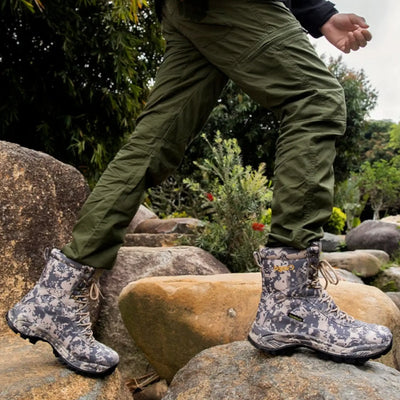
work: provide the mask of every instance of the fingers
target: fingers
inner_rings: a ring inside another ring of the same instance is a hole
[[[369,28],[369,26],[364,18],[355,14],[348,14],[350,20],[353,25],[358,26],[365,29]]]
[[[357,30],[353,32],[355,42],[360,46],[358,47],[364,47],[368,44],[366,43],[371,40],[372,36],[369,32],[370,31],[362,30]]]
[[[348,42],[346,48],[346,50],[350,51],[351,50],[355,51],[360,50],[358,49],[366,46],[368,41],[371,40],[372,36],[369,31],[360,28],[355,31],[351,32],[349,32],[348,37]]]

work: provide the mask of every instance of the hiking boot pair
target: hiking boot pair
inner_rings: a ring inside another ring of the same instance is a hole
[[[362,363],[368,360],[377,358],[385,354],[391,349],[392,341],[392,334],[388,328],[378,325],[358,321],[338,308],[330,296],[320,284],[319,273],[324,277],[327,283],[337,283],[337,278],[332,268],[327,262],[319,260],[320,249],[318,244],[312,244],[308,249],[300,251],[289,247],[273,248],[264,248],[258,252],[254,253],[256,261],[262,271],[262,293],[256,317],[248,337],[249,341],[257,348],[269,353],[276,354],[301,346],[313,349],[334,360],[352,363]]]

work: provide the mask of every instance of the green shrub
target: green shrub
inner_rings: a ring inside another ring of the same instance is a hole
[[[345,227],[346,221],[346,215],[341,209],[337,207],[333,207],[332,213],[327,223],[324,227],[324,231],[334,234],[341,234],[343,231]]]
[[[212,145],[203,134],[211,150],[211,157],[195,163],[202,173],[201,183],[190,179],[183,180],[198,197],[203,199],[202,208],[209,210],[209,222],[198,238],[196,245],[208,251],[225,264],[233,272],[251,271],[256,269],[252,253],[266,242],[271,212],[269,208],[272,198],[271,182],[264,175],[265,166],[261,164],[257,170],[242,165],[241,150],[235,138],[223,140],[219,131]]]

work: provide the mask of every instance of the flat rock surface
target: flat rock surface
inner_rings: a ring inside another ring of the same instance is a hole
[[[57,399],[64,400],[131,400],[132,396],[123,383],[118,370],[111,375],[103,379],[96,379],[81,376],[66,368],[55,358],[49,345],[43,342],[38,342],[34,346],[16,335],[6,335],[0,338],[0,400],[53,400]]]

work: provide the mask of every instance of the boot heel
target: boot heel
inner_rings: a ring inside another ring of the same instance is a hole
[[[13,325],[8,316],[8,314],[7,312],[5,316],[6,320],[6,321],[9,327],[15,334],[19,335],[25,340],[27,340],[34,345],[38,341],[43,339],[37,337],[31,336],[25,334],[20,331]]]

